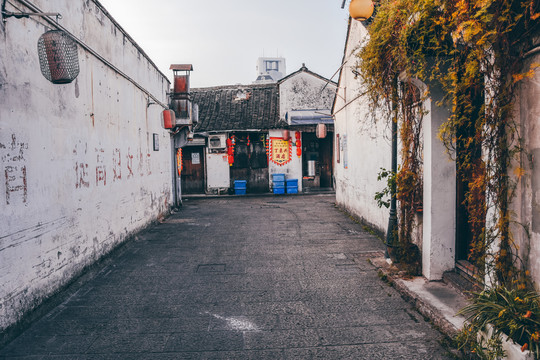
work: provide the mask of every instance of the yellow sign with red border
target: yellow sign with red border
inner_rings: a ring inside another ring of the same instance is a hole
[[[270,148],[269,155],[272,162],[280,166],[282,166],[290,162],[292,157],[292,149],[291,142],[282,138],[270,138]]]

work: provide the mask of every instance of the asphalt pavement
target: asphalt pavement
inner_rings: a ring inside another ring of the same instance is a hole
[[[134,237],[90,278],[70,291],[70,296],[33,324],[0,351],[0,359],[332,359],[453,359],[441,343],[444,337],[406,302],[395,289],[380,279],[376,269],[368,260],[383,255],[383,243],[334,205],[333,194],[289,196],[204,198],[186,199],[180,211]]]

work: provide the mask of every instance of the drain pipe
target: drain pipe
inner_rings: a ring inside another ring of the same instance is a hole
[[[396,237],[398,229],[397,218],[396,186],[396,181],[393,181],[390,188],[391,198],[389,218],[386,239],[386,245],[385,258],[390,259],[391,248],[397,247]],[[394,179],[397,172],[397,134],[398,128],[397,123],[398,119],[397,112],[398,90],[397,88],[398,84],[398,80],[396,76],[395,84],[392,96],[392,112],[393,116],[391,130],[392,134],[391,164],[391,172]]]

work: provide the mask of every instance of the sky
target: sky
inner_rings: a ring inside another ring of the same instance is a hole
[[[194,70],[191,75],[191,87],[205,87],[238,84],[251,84],[256,78],[256,62],[259,57],[282,57],[286,59],[286,74],[298,71],[304,62],[309,70],[327,78],[332,77],[340,67],[344,50],[348,17],[348,4],[342,9],[342,0],[196,0],[98,0],[148,55],[163,73],[172,78],[171,64],[193,64]],[[332,78],[337,82],[337,74]]]

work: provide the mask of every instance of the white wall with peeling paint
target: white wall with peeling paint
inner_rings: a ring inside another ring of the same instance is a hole
[[[515,112],[522,138],[522,144],[525,149],[520,159],[512,164],[511,173],[517,184],[515,197],[512,206],[512,212],[516,220],[511,229],[515,240],[519,248],[519,254],[536,285],[537,289],[540,289],[540,243],[540,72],[537,67],[534,76],[522,80],[520,86],[515,108]],[[523,72],[527,72],[535,64],[540,63],[540,52],[537,48],[535,53],[531,53],[525,60]]]
[[[386,233],[388,224],[389,210],[384,207],[380,208],[373,196],[387,186],[386,179],[378,180],[378,175],[382,168],[391,170],[391,119],[385,118],[380,111],[369,106],[361,81],[354,73],[357,59],[355,55],[359,50],[368,33],[362,24],[352,19],[345,51],[345,62],[341,72],[336,101],[334,105],[336,154],[335,158],[336,198],[338,204],[379,230]],[[418,215],[418,221],[423,224],[416,229],[414,236],[422,255],[422,270],[425,277],[430,280],[440,280],[444,272],[454,268],[455,260],[455,210],[456,186],[455,163],[450,160],[442,143],[438,138],[439,128],[449,114],[447,110],[428,98],[423,103],[425,113],[423,121],[423,208],[423,213]],[[424,93],[425,85],[413,79],[413,83]],[[442,97],[435,88],[429,93],[437,99]],[[400,144],[398,142],[398,165],[399,161]]]
[[[304,67],[298,71],[286,77],[279,82],[280,106],[280,119],[286,122],[286,113],[292,110],[327,110],[331,108],[336,92],[336,85],[309,71]]]
[[[91,53],[78,46],[80,74],[73,83],[55,86],[41,75],[37,51],[38,38],[52,26],[43,18],[18,19],[8,18],[0,28],[0,331],[17,322],[23,315],[64,285],[89,265],[104,255],[128,237],[168,211],[172,201],[170,136],[160,125],[161,105],[148,105],[148,93],[164,104],[169,84],[166,78],[96,2],[79,0],[32,0],[42,12],[58,12],[63,14],[59,24],[134,81],[128,80]],[[159,151],[153,149],[153,134],[157,134]],[[18,8],[31,11],[15,0]],[[6,10],[17,11],[8,4]]]
[[[391,132],[388,120],[374,113],[375,109],[370,109],[366,97],[359,96],[365,91],[361,86],[361,82],[352,71],[356,69],[357,58],[356,54],[362,41],[367,35],[367,31],[359,21],[352,21],[346,46],[344,58],[344,64],[342,68],[334,108],[334,168],[336,199],[338,204],[353,214],[381,231],[385,231],[388,223],[388,209],[379,207],[373,196],[385,187],[384,181],[378,181],[377,177],[381,168],[391,169]]]

